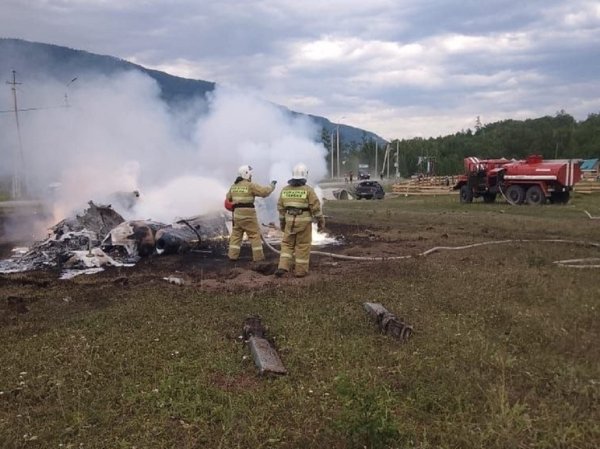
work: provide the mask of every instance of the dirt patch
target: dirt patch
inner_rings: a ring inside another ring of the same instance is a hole
[[[95,298],[102,296],[102,292],[109,289],[119,291],[153,283],[173,283],[172,288],[192,288],[204,291],[237,293],[247,291],[258,291],[282,285],[301,286],[325,279],[342,276],[351,276],[377,264],[377,270],[386,270],[385,266],[379,261],[336,259],[332,254],[359,257],[376,257],[390,258],[406,256],[416,257],[424,251],[439,245],[456,246],[466,244],[465,236],[446,227],[437,225],[429,225],[425,227],[397,227],[373,222],[366,225],[351,224],[330,220],[327,226],[329,235],[335,238],[338,244],[313,248],[309,275],[304,278],[295,278],[291,272],[278,279],[274,275],[280,255],[265,246],[266,261],[258,263],[252,262],[251,249],[245,245],[238,261],[232,262],[222,255],[214,255],[192,250],[182,254],[164,255],[152,255],[141,259],[132,267],[107,267],[104,271],[91,275],[81,275],[69,281],[59,280],[60,270],[48,270],[31,273],[0,275],[0,285],[25,286],[48,288],[59,285],[96,286]],[[485,228],[480,237],[488,239],[494,234]]]
[[[311,270],[306,278],[295,278],[291,272],[278,279],[274,275],[280,256],[265,246],[266,261],[256,263],[252,261],[250,248],[245,246],[238,261],[232,262],[225,257],[212,255],[199,251],[189,251],[183,254],[167,255],[153,255],[140,259],[133,268],[107,267],[104,271],[91,275],[81,275],[69,281],[59,280],[60,271],[56,270],[48,270],[31,273],[0,275],[0,285],[27,286],[46,288],[67,283],[78,285],[97,285],[104,289],[112,288],[125,289],[154,282],[172,282],[173,288],[190,287],[206,291],[221,292],[234,292],[261,290],[279,285],[305,285],[330,276],[350,275],[362,266],[374,262],[364,261],[339,261],[330,256],[315,254],[311,255]],[[424,241],[411,241],[399,237],[395,230],[388,227],[350,225],[331,221],[328,225],[328,233],[340,243],[323,247],[315,247],[314,251],[352,256],[383,257],[392,257],[400,255],[415,254],[426,246]],[[5,242],[2,246],[6,252],[13,246]]]

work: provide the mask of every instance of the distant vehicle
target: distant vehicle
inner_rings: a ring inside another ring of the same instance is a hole
[[[376,181],[368,180],[363,180],[356,185],[355,190],[355,197],[359,200],[364,198],[367,199],[383,199],[385,195],[384,189],[380,183]]]
[[[358,164],[358,180],[366,180],[370,179],[369,166],[368,164]]]

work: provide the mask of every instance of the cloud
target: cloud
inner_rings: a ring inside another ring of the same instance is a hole
[[[589,98],[600,96],[595,63],[600,57],[600,6],[593,0],[532,0],[524,3],[511,0],[468,1],[442,0],[374,1],[267,0],[252,3],[233,0],[196,2],[192,0],[119,2],[50,0],[28,2],[5,0],[0,25],[7,36],[49,42],[117,56],[182,76],[199,78],[252,91],[264,98],[310,113],[335,119],[343,116],[352,117],[354,125],[391,137],[406,137],[401,126],[395,132],[390,123],[409,121],[421,127],[418,133],[436,132],[424,120],[416,122],[404,114],[409,110],[428,111],[440,130],[453,127],[463,106],[493,116],[530,111],[534,118],[560,106],[580,119],[598,109],[584,110]],[[399,115],[390,120],[374,120],[373,105]],[[510,103],[500,101],[494,92],[517,92],[521,96]],[[550,93],[545,100],[537,96],[542,90]],[[591,90],[585,93],[577,86],[585,86]]]

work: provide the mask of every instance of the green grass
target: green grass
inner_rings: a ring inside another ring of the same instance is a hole
[[[53,282],[46,288],[0,280],[0,361],[0,447],[13,448],[204,448],[408,448],[596,448],[600,439],[600,289],[598,269],[558,268],[552,260],[598,256],[599,250],[583,246],[522,243],[434,254],[424,258],[363,264],[344,261],[345,273],[300,286],[284,282],[280,287],[240,293],[211,293],[196,287],[177,287],[156,279],[123,287],[97,276],[76,278],[71,282]],[[600,241],[599,221],[589,220],[581,210],[600,216],[600,196],[576,196],[568,206],[512,207],[505,204],[459,205],[456,197],[403,197],[381,201],[328,202],[324,208],[332,225],[347,223],[349,233],[375,229],[402,253],[444,244],[462,244],[493,239],[556,237]],[[245,316],[259,313],[273,336],[289,375],[278,378],[258,378],[248,350],[238,339]],[[413,325],[416,334],[404,345],[378,333],[361,307],[364,301],[378,301]],[[9,296],[25,297],[30,312],[18,315],[8,305]]]

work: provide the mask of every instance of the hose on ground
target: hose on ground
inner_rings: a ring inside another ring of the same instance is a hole
[[[584,258],[582,259],[575,259],[554,261],[553,263],[559,266],[575,268],[600,268],[600,264],[593,262],[600,262],[600,258]],[[586,264],[581,263],[586,261]]]
[[[381,256],[351,256],[338,254],[330,252],[316,251],[311,251],[311,254],[324,256],[342,260],[369,261],[387,261],[400,260],[427,256],[436,252],[463,250],[482,246],[497,245],[513,243],[554,243],[571,244],[581,246],[591,246],[596,248],[600,248],[600,243],[579,240],[557,239],[511,239],[507,240],[489,241],[476,243],[468,245],[452,247],[453,246],[439,246],[431,248],[415,255],[389,256],[391,257]],[[579,259],[556,261],[554,263],[560,266],[583,268],[593,268],[600,267],[600,265],[581,265],[577,262],[600,260],[595,258],[589,259]],[[269,249],[277,254],[281,252],[268,242],[261,233],[262,239]]]

